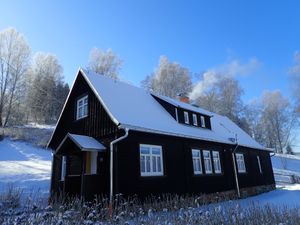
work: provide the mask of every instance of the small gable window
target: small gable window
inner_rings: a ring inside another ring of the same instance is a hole
[[[216,174],[220,174],[221,173],[221,169],[220,156],[218,151],[214,151],[212,152],[213,158],[214,170]]]
[[[202,167],[201,158],[201,154],[200,150],[196,149],[192,149],[192,153],[193,165],[194,173],[195,175],[200,174],[202,174]]]
[[[88,115],[88,95],[85,96],[77,100],[77,104],[76,117],[77,120],[83,118],[87,117]]]
[[[184,111],[184,122],[187,124],[189,124],[189,117],[188,112]]]
[[[208,174],[212,174],[212,167],[211,156],[210,151],[206,150],[203,150],[204,165],[205,169],[205,173]]]
[[[140,147],[140,170],[141,176],[162,176],[163,174],[163,163],[162,152],[162,148],[161,146],[151,145],[147,145],[141,144]]]
[[[196,114],[192,114],[193,118],[193,124],[194,126],[198,126],[197,115]]]
[[[206,127],[205,123],[205,119],[204,116],[200,116],[201,122],[201,127],[205,128]]]
[[[240,153],[236,153],[235,155],[236,155],[237,168],[239,173],[245,173],[246,171],[246,169],[244,159],[244,155]]]

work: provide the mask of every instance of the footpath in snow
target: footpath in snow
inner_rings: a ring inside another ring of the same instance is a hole
[[[8,138],[6,138],[0,142],[0,192],[5,192],[10,185],[22,189],[23,194],[30,194],[38,192],[42,194],[48,194],[49,192],[51,165],[52,156],[50,151],[40,148],[35,147],[25,142],[16,141],[12,141]]]

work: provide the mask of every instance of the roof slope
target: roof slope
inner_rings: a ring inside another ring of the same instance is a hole
[[[252,148],[261,149],[266,149],[259,144],[234,123],[226,117],[213,113],[207,111],[197,107],[182,103],[172,99],[172,104],[177,105],[183,108],[188,105],[188,109],[212,116],[211,121],[212,130],[194,127],[181,124],[172,118],[168,112],[152,97],[150,93],[142,89],[123,82],[113,80],[107,77],[85,70],[81,69],[82,74],[89,84],[115,123],[123,128],[128,128],[136,130],[163,134],[204,140],[230,144],[234,144],[230,139],[234,138],[237,134],[239,145]],[[155,95],[166,101],[170,98],[167,97]]]

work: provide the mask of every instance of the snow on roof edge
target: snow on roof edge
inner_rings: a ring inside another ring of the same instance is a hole
[[[206,138],[188,135],[183,135],[175,133],[156,130],[140,127],[130,125],[126,124],[120,124],[119,127],[123,129],[126,129],[144,132],[151,133],[160,134],[178,137],[185,138],[193,139],[198,140],[202,140],[206,141],[220,143],[220,144],[237,145],[234,143],[230,142],[220,141],[213,139]],[[255,149],[272,152],[273,151],[269,149],[262,146],[261,147],[263,148],[259,148],[251,146],[250,146],[243,144],[237,144],[240,146],[248,148]]]

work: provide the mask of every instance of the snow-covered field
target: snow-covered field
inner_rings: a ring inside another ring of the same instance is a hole
[[[16,141],[12,141],[8,138],[6,138],[0,142],[0,193],[5,192],[9,185],[14,185],[12,186],[22,189],[23,194],[29,194],[38,192],[45,194],[49,193],[50,176],[51,166],[51,161],[52,157],[50,151],[40,148],[35,147],[25,142]]]
[[[277,169],[282,170],[292,171],[300,173],[300,156],[289,155],[277,154],[271,158],[272,160],[272,164],[273,168]]]

